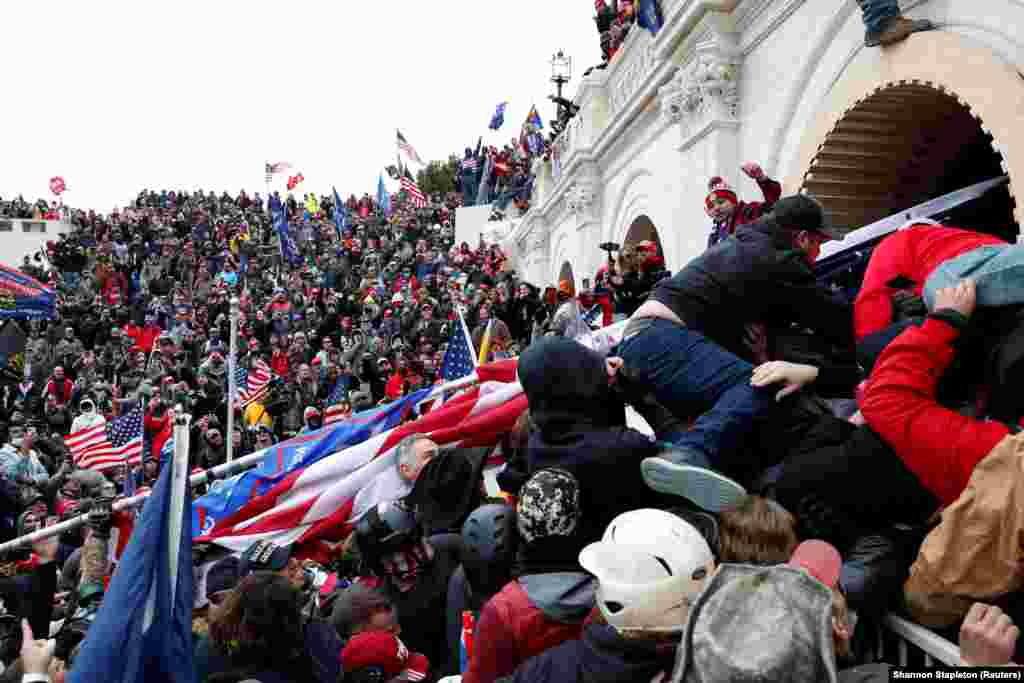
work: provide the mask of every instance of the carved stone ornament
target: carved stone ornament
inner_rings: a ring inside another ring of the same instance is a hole
[[[680,102],[683,111],[694,116],[699,116],[714,109],[718,115],[738,118],[739,94],[739,59],[728,50],[714,42],[698,46],[696,58],[691,67],[680,74],[682,92]]]
[[[566,192],[566,205],[570,212],[577,214],[588,212],[593,205],[596,197],[596,192],[593,182],[589,181],[578,181]]]

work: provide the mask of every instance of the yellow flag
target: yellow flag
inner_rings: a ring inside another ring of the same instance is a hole
[[[494,325],[494,318],[491,318],[488,322],[487,327],[481,341],[481,347],[478,361],[478,365],[482,365],[487,362],[491,341],[492,333]]]

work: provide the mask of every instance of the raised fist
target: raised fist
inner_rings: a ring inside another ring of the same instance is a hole
[[[754,162],[746,162],[741,167],[742,172],[755,181],[763,179],[765,177],[765,173],[758,163]]]

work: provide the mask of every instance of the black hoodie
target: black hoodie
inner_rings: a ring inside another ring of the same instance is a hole
[[[596,540],[610,521],[621,512],[648,504],[656,496],[643,483],[639,467],[642,459],[655,455],[659,448],[649,437],[625,426],[625,409],[621,399],[617,398],[609,385],[603,357],[572,340],[548,336],[531,345],[520,357],[518,368],[519,377],[528,400],[532,425],[527,448],[527,464],[530,473],[547,467],[559,467],[574,473],[581,485],[581,504],[588,527],[584,536]]]

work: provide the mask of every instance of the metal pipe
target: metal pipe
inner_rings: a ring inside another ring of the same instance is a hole
[[[238,327],[240,312],[240,303],[238,297],[232,297],[230,301],[229,318],[230,322],[228,372],[228,392],[227,421],[225,438],[226,444],[226,460],[229,464],[233,459],[233,436],[235,405],[237,398],[237,361]]]
[[[265,449],[192,475],[189,479],[190,487],[196,487],[220,479],[226,479],[252,468],[262,462],[266,454]],[[88,518],[86,513],[71,519],[0,544],[0,554],[23,547],[79,527],[85,524]],[[446,392],[453,391],[475,384],[479,381],[478,374],[474,373],[466,377],[438,386],[424,400],[428,400]],[[113,511],[130,509],[140,506],[150,494],[146,493],[116,501],[112,507]],[[176,426],[175,435],[175,447],[178,447]]]

